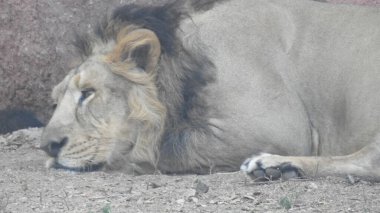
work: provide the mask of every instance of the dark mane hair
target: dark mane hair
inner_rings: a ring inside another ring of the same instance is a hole
[[[173,168],[178,168],[176,172],[187,172],[180,169],[190,167],[184,165],[197,165],[196,168],[201,168],[204,163],[196,162],[190,162],[185,155],[196,155],[190,151],[189,144],[198,139],[194,137],[202,137],[205,135],[212,134],[208,123],[209,112],[204,89],[208,83],[214,82],[215,70],[214,64],[204,53],[205,47],[198,41],[194,41],[190,47],[184,47],[177,35],[180,23],[184,18],[189,17],[184,8],[184,3],[178,2],[157,6],[141,6],[133,4],[124,6],[117,8],[110,17],[103,19],[95,29],[94,35],[90,35],[78,36],[75,44],[83,55],[87,57],[92,54],[92,47],[100,42],[105,43],[116,39],[116,36],[122,27],[144,28],[153,31],[159,39],[161,45],[162,51],[157,70],[156,85],[157,85],[160,101],[167,107],[167,119],[160,149],[161,154],[160,161],[165,161],[164,165],[172,168],[160,168],[164,173],[166,169],[173,172]],[[194,3],[198,9],[208,6],[216,0],[212,0],[207,4]]]
[[[104,17],[97,25],[94,30],[95,39],[93,36],[86,34],[81,35],[77,34],[73,45],[76,46],[80,53],[86,57],[90,56],[92,52],[93,43],[100,39],[102,42],[106,43],[111,40],[115,39],[120,28],[126,25],[133,25],[139,28],[145,28],[154,32],[159,39],[163,53],[171,55],[175,53],[176,31],[178,29],[180,21],[187,16],[183,9],[183,4],[180,0],[179,2],[170,3],[160,6],[144,6],[133,4],[122,6],[114,10],[111,16]]]
[[[114,10],[111,16],[104,17],[97,25],[94,30],[95,38],[94,38],[87,34],[75,35],[76,38],[73,44],[83,56],[88,57],[92,52],[92,44],[97,38],[100,39],[104,42],[108,42],[110,40],[115,39],[118,29],[114,29],[116,23],[127,24],[132,24],[138,27],[145,28],[153,31],[159,39],[163,52],[167,54],[174,54],[177,40],[175,35],[181,21],[185,18],[189,17],[189,12],[193,12],[209,10],[216,4],[227,0],[192,0],[188,2],[185,0],[180,0],[158,6],[144,6],[136,4],[131,4],[122,6]]]
[[[143,7],[134,5],[126,5],[116,9],[113,14],[111,18],[112,20],[131,23],[140,27],[145,28],[151,30],[156,34],[159,39],[163,53],[169,54],[173,54],[174,52],[176,38],[175,34],[180,22],[186,14],[181,10],[181,4],[177,3],[172,3],[161,6],[147,6]]]

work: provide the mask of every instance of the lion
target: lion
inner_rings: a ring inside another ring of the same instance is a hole
[[[172,3],[156,6],[127,5],[116,9],[113,14],[101,21],[94,33],[79,36],[76,43],[84,62],[72,70],[53,90],[52,96],[56,109],[42,136],[41,147],[50,156],[47,167],[74,171],[119,170],[134,174],[146,174],[159,173],[168,174],[230,172],[241,170],[255,178],[312,177],[349,174],[376,179],[380,177],[380,139],[377,135],[380,129],[380,8],[330,4],[305,0],[227,0],[206,4]]]

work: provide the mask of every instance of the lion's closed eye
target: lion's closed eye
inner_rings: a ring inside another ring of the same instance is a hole
[[[81,92],[81,95],[79,99],[79,103],[80,105],[89,97],[95,93],[95,89],[91,88],[85,88],[87,89],[83,89]]]

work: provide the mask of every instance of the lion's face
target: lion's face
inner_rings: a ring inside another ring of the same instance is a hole
[[[98,165],[107,161],[107,157],[112,152],[113,146],[126,130],[123,124],[128,118],[128,106],[127,102],[128,94],[124,94],[123,92],[129,91],[130,84],[124,79],[110,72],[106,64],[99,62],[95,59],[89,59],[76,70],[71,72],[61,83],[54,88],[53,95],[53,99],[56,106],[55,112],[44,132],[44,140],[52,145],[50,154],[56,158],[56,164],[70,168],[80,168],[90,165]],[[130,142],[126,147],[134,145]]]
[[[134,51],[138,50],[141,52],[139,44],[134,46],[121,40],[108,51],[102,51],[91,56],[76,69],[71,71],[62,82],[55,87],[52,94],[56,109],[42,136],[41,148],[45,150],[52,158],[49,162],[49,167],[61,168],[78,171],[87,171],[97,169],[103,165],[121,167],[115,162],[122,162],[122,164],[132,164],[142,161],[155,161],[155,149],[162,130],[165,117],[165,109],[158,100],[154,80],[155,73],[148,66],[155,67],[150,64],[136,63]],[[143,62],[151,62],[149,48],[145,56],[140,54],[139,57],[145,57]],[[132,36],[136,38],[136,30],[124,37]],[[143,32],[137,31],[137,35],[145,39]],[[146,49],[146,44],[141,42],[142,48]]]

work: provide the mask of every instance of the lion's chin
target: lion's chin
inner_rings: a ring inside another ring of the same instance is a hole
[[[50,158],[46,163],[46,167],[49,168],[60,169],[73,172],[90,172],[99,171],[103,169],[105,165],[105,163],[88,164],[78,167],[74,167],[66,166],[61,164],[54,158]]]

